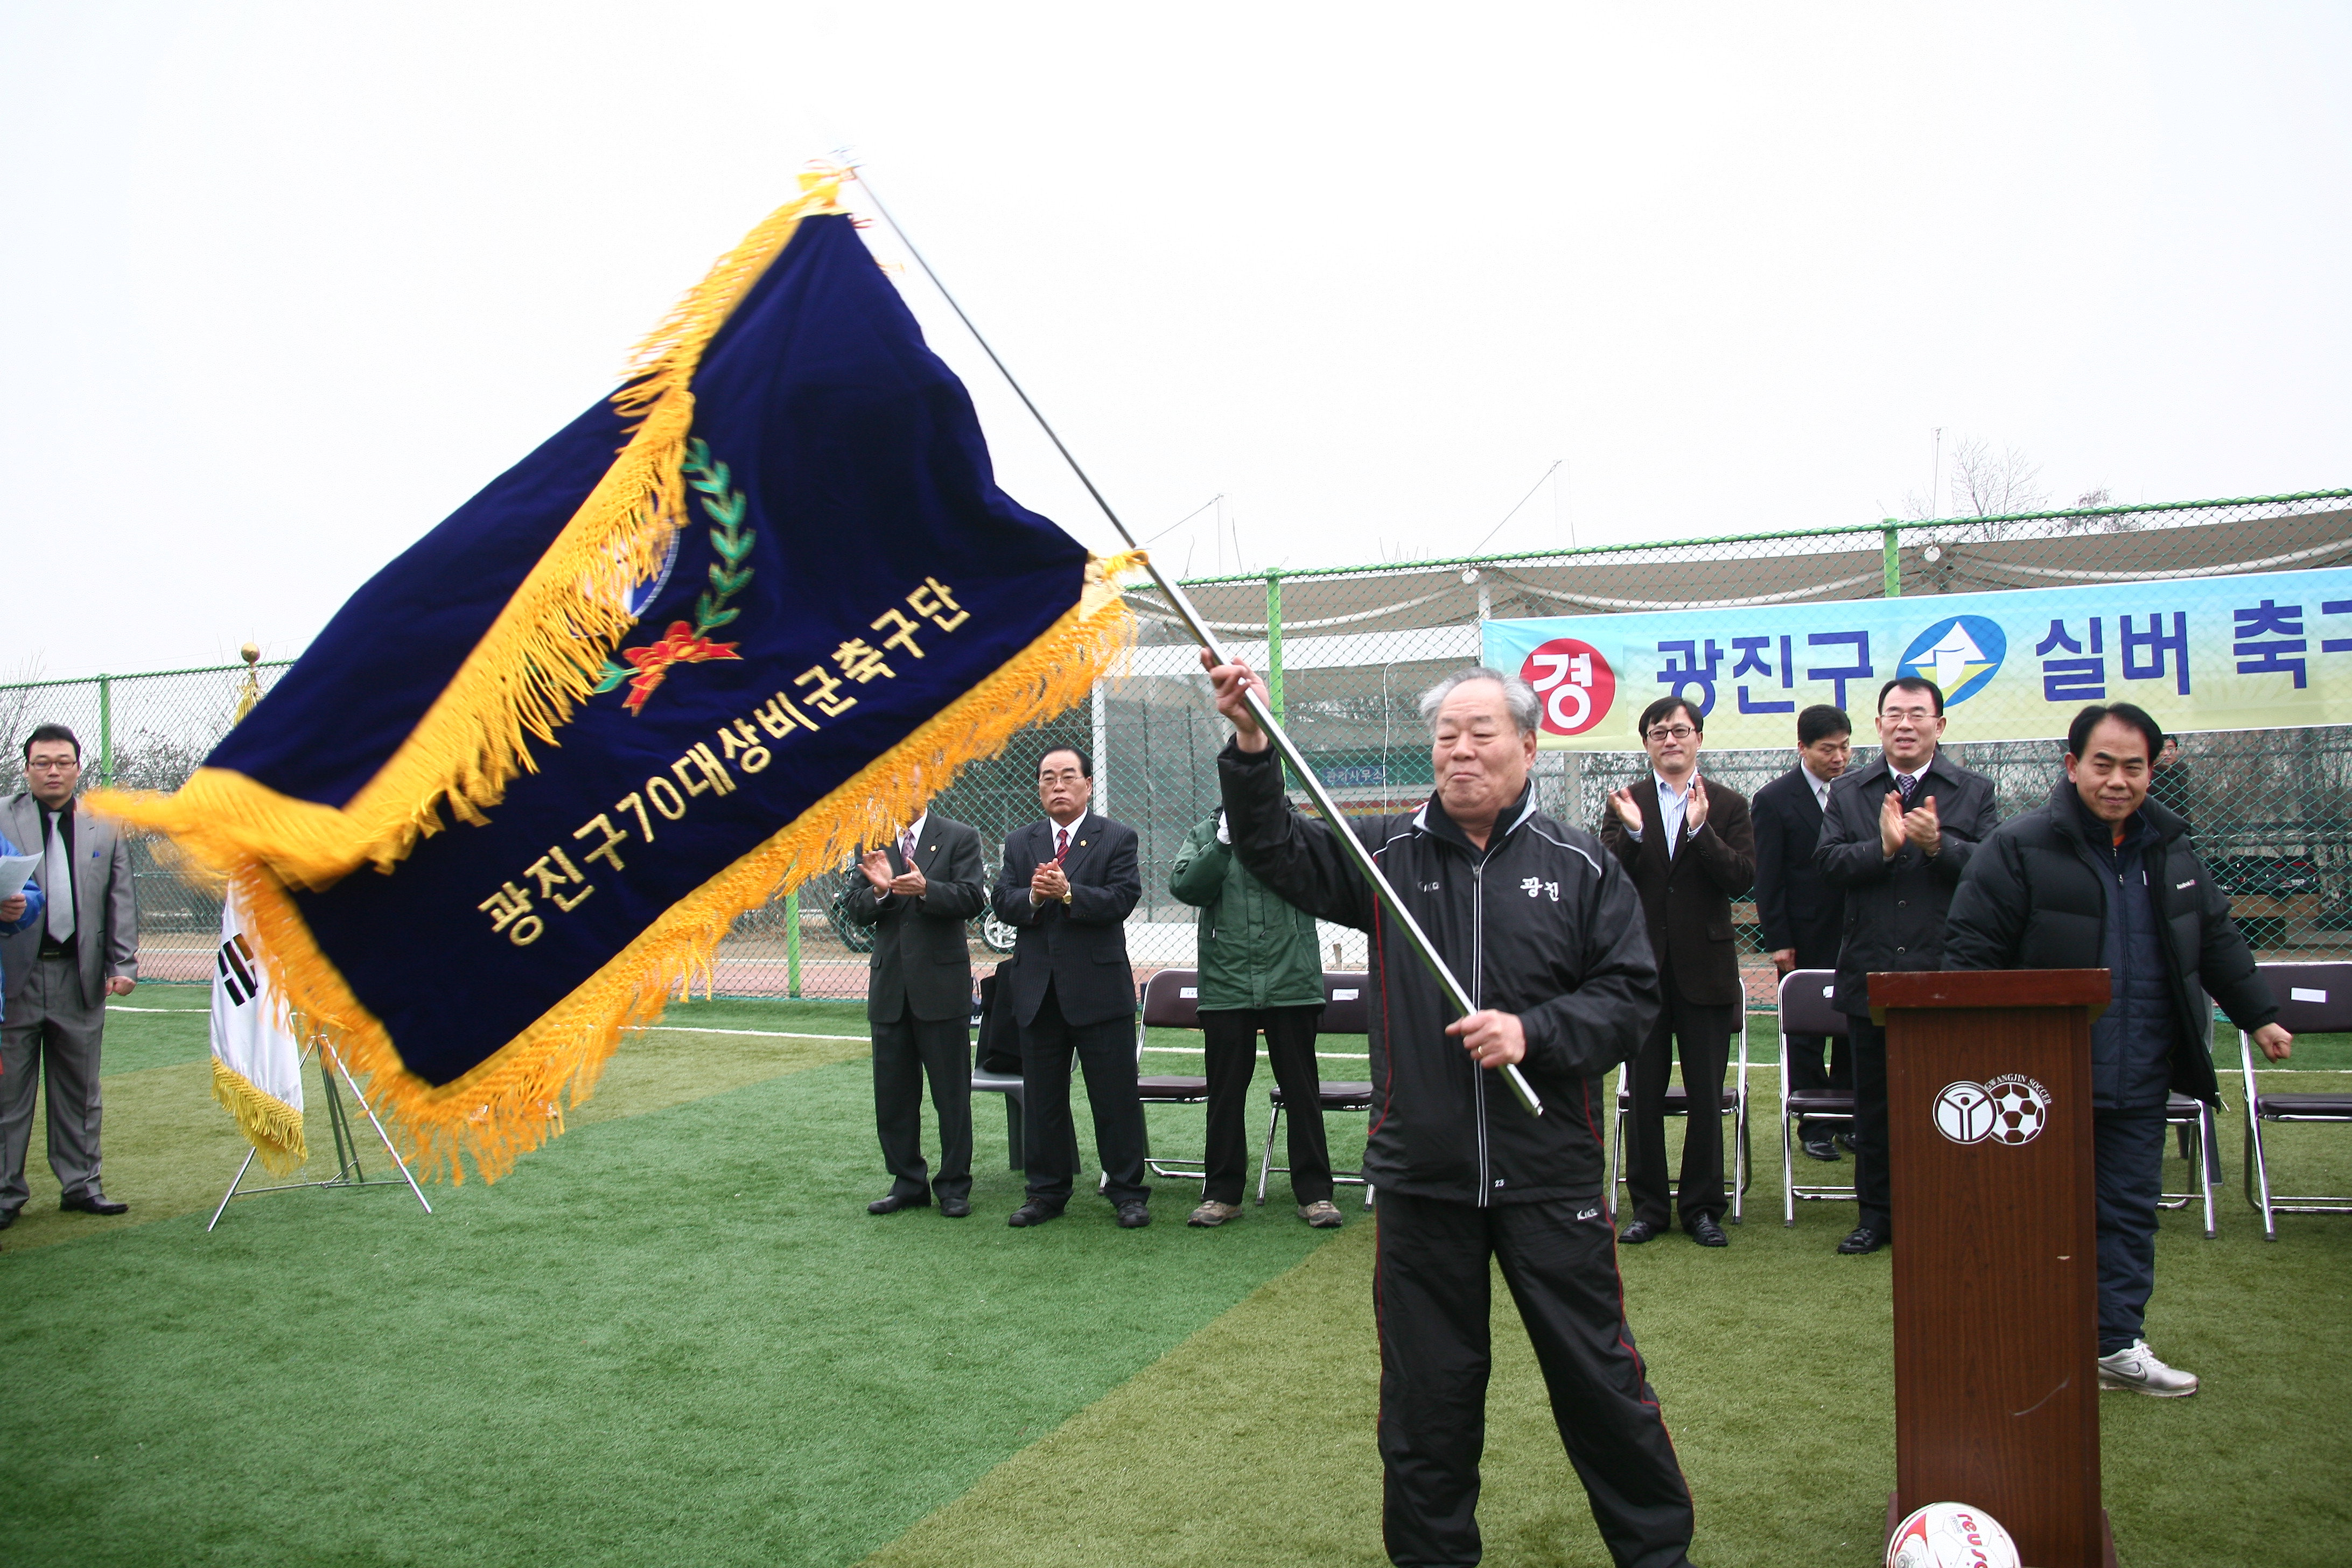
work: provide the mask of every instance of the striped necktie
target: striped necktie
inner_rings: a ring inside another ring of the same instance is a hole
[[[908,868],[912,868],[916,845],[915,837],[910,829],[902,830],[898,844],[902,860]]]
[[[1916,776],[1897,773],[1896,780],[1904,807],[1907,811],[1910,807],[1918,782]]]

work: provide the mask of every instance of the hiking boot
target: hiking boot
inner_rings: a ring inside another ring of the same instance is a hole
[[[2195,1375],[2167,1365],[2151,1352],[2144,1340],[2136,1340],[2129,1348],[2098,1358],[2098,1378],[2101,1388],[2135,1391],[2159,1397],[2180,1397],[2195,1394],[2200,1384]]]
[[[1241,1205],[1207,1200],[1199,1205],[1188,1216],[1187,1225],[1197,1227],[1215,1227],[1238,1217],[1242,1212]]]
[[[1344,1224],[1343,1215],[1335,1204],[1327,1199],[1298,1206],[1297,1212],[1300,1218],[1313,1228],[1338,1228]]]

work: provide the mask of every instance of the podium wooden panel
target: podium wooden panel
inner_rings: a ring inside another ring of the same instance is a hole
[[[2091,1023],[2110,999],[2107,971],[1875,973],[1869,977],[1872,1013],[1887,1031],[1897,1489],[1893,1518],[1934,1501],[1961,1501],[1984,1510],[2009,1530],[2029,1568],[2100,1568],[2114,1562],[2100,1500],[2094,1128],[2089,1042]]]

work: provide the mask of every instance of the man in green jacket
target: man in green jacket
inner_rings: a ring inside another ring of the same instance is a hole
[[[1193,1226],[1216,1226],[1238,1215],[1246,1173],[1245,1099],[1254,1074],[1256,1037],[1263,1031],[1270,1061],[1286,1106],[1291,1185],[1301,1219],[1320,1229],[1339,1226],[1343,1216],[1331,1200],[1333,1186],[1320,1106],[1315,1043],[1325,998],[1315,919],[1275,895],[1234,857],[1221,810],[1192,828],[1171,870],[1171,894],[1199,910],[1199,1009],[1204,1039],[1208,1089],[1206,1170],[1203,1200],[1187,1220]]]

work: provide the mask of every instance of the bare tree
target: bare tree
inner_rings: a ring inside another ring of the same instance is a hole
[[[1996,456],[1983,437],[1969,437],[1958,442],[1953,450],[1949,493],[1955,514],[1981,518],[2019,514],[2042,510],[2048,500],[2048,491],[2040,482],[2040,467],[2016,447],[2007,447]]]

